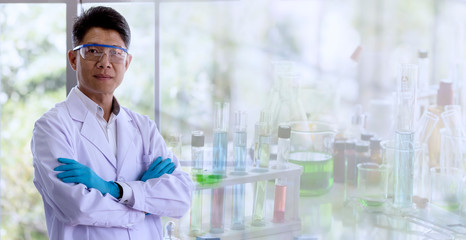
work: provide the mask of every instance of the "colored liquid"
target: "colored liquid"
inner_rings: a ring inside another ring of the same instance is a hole
[[[257,226],[261,226],[265,225],[266,203],[266,197],[267,181],[258,181],[256,184],[256,189],[254,199],[253,213],[252,220],[252,225]]]
[[[256,157],[257,157],[256,164],[256,169],[262,171],[268,171],[270,156],[270,146],[271,136],[261,135],[259,138],[258,148],[257,151],[258,153]]]
[[[227,154],[228,133],[226,132],[220,131],[216,131],[213,135],[213,163],[212,170],[213,172],[219,174],[224,175],[226,174]]]
[[[201,190],[197,190],[193,192],[191,208],[190,223],[190,236],[198,236],[202,234],[201,225],[202,227],[202,192]]]
[[[400,132],[396,131],[395,134],[395,145],[399,150],[395,150],[395,155],[393,171],[394,190],[393,191],[393,203],[395,207],[408,208],[412,206],[413,188],[414,162],[415,154],[413,147],[414,138],[414,134],[411,132]]]
[[[301,178],[300,185],[300,196],[316,196],[321,195],[329,191],[333,184],[333,159],[332,155],[324,153],[310,152],[294,152],[290,153],[289,162],[299,165],[303,167],[303,172]]]
[[[273,222],[278,223],[284,222],[285,213],[286,199],[286,186],[277,184],[276,186],[275,184],[275,192],[274,207],[274,211]]]
[[[244,225],[245,205],[245,185],[243,184],[238,184],[233,187],[233,199],[232,220],[232,224],[231,228],[235,230],[240,230],[244,229]]]
[[[246,146],[247,136],[246,132],[235,132],[234,135],[234,170],[237,172],[245,172],[246,170],[246,159],[247,153]]]
[[[210,232],[213,233],[223,233],[224,231],[224,188],[215,188],[217,189],[212,189],[211,208],[211,225]]]

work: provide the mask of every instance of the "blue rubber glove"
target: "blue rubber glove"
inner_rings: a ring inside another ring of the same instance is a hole
[[[121,193],[118,186],[115,182],[111,181],[106,181],[99,177],[93,170],[86,166],[74,160],[65,158],[58,158],[58,162],[65,164],[59,166],[54,169],[56,171],[64,171],[61,173],[57,174],[57,177],[66,183],[81,183],[90,188],[94,188],[100,191],[104,196],[107,192],[116,198],[120,198]]]
[[[168,158],[162,161],[162,157],[159,157],[153,161],[146,172],[144,172],[140,179],[142,181],[147,181],[148,179],[157,178],[163,175],[164,174],[170,174],[174,171],[175,167],[175,164],[170,161],[172,160]]]

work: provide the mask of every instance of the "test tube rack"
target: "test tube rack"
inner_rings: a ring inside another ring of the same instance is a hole
[[[228,210],[226,214],[224,233],[218,234],[209,233],[209,219],[203,219],[202,227],[205,233],[200,237],[205,239],[214,238],[218,238],[223,240],[234,239],[252,239],[256,240],[267,239],[292,239],[294,235],[300,232],[301,225],[299,217],[299,200],[300,178],[303,170],[302,167],[291,163],[288,163],[285,169],[276,169],[276,161],[271,161],[268,171],[264,172],[259,172],[252,169],[247,169],[246,175],[237,175],[228,167],[226,177],[222,178],[217,184],[211,186],[207,185],[202,185],[196,182],[196,190],[202,190],[233,186],[239,184],[253,184],[259,181],[266,181],[278,179],[286,179],[287,187],[285,221],[282,223],[274,223],[271,219],[267,219],[266,225],[258,227],[251,225],[251,213],[246,213],[244,230],[230,230]],[[188,235],[189,227],[189,221],[187,226],[181,226],[180,233],[181,239],[197,239]],[[204,205],[202,211],[209,211],[211,207]],[[273,211],[272,208],[267,211]],[[186,228],[186,231],[181,230]]]

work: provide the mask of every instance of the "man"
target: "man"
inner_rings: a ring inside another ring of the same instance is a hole
[[[115,90],[121,83],[132,58],[127,49],[130,43],[130,29],[124,17],[114,10],[106,7],[96,7],[90,9],[77,19],[73,27],[73,43],[75,48],[68,52],[69,63],[76,72],[78,83],[71,91],[66,99],[47,112],[36,122],[31,143],[35,173],[34,182],[43,199],[49,238],[53,240],[84,239],[138,239],[162,239],[161,215],[178,218],[184,215],[190,207],[190,201],[193,184],[188,174],[182,171],[176,157],[168,150],[154,122],[148,118],[121,106],[113,95]]]

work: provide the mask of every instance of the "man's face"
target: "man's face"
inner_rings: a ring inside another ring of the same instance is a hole
[[[72,67],[77,73],[78,85],[79,89],[88,96],[105,95],[113,95],[114,90],[121,84],[125,73],[128,68],[131,61],[131,55],[128,54],[125,61],[121,63],[110,62],[109,55],[105,54],[98,60],[93,61],[82,58],[78,51],[70,50],[68,54],[69,60]],[[100,44],[116,46],[126,48],[124,43],[117,31],[94,27],[90,29],[85,35],[81,43],[79,44]]]

